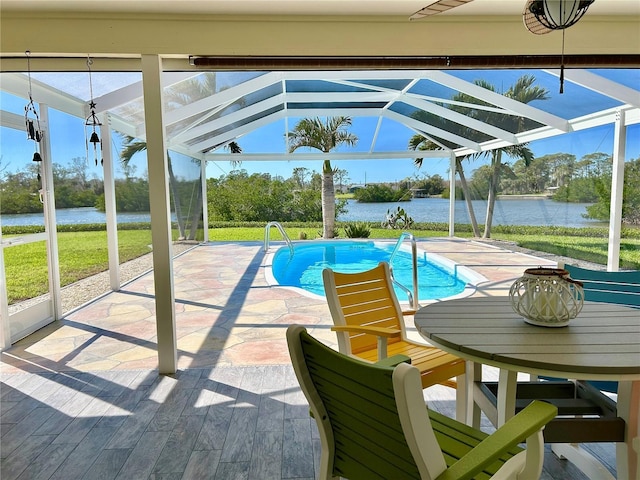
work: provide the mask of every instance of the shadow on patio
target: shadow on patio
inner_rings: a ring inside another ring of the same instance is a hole
[[[314,336],[335,347],[327,303],[286,288],[268,286],[264,274],[267,257],[257,244],[218,243],[199,246],[174,259],[174,276],[179,372],[169,376],[158,376],[152,275],[146,274],[126,285],[122,290],[101,297],[13,345],[2,354],[2,467],[0,471],[3,480],[22,478],[228,479],[313,479],[320,441],[289,362],[285,336],[287,325],[294,323],[305,325]],[[453,239],[434,239],[419,243],[420,248],[438,253],[470,267],[489,279],[477,289],[476,295],[501,295],[526,267],[550,264],[550,261],[472,241]],[[546,454],[544,478],[580,479],[585,477],[572,465]],[[425,392],[431,407],[451,416],[454,409],[454,391],[436,385]],[[615,463],[613,447],[596,445],[596,452],[610,465]],[[410,334],[417,335],[411,319],[407,323]]]

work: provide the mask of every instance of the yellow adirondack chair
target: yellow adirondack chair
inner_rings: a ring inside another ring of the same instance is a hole
[[[294,371],[318,426],[321,444],[321,454],[318,478],[322,480],[388,480],[392,479],[415,480],[511,479],[538,480],[542,469],[543,455],[542,427],[557,414],[557,408],[544,402],[535,401],[491,435],[479,431],[427,408],[424,402],[420,372],[402,356],[388,357],[387,365],[373,364],[341,354],[319,342],[298,325],[291,325],[287,331],[287,341]],[[526,440],[526,451],[517,446]]]
[[[336,333],[340,352],[372,362],[382,360],[388,356],[405,355],[411,358],[411,362],[420,372],[423,388],[438,384],[449,386],[457,389],[457,419],[464,419],[464,408],[466,395],[464,378],[465,368],[465,361],[458,357],[428,344],[415,342],[407,338],[403,315],[416,313],[402,311],[393,288],[388,262],[380,262],[378,266],[370,270],[356,273],[340,273],[328,268],[323,270],[323,279],[325,292],[334,324],[332,328]]]

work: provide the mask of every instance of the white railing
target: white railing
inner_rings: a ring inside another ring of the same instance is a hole
[[[282,226],[279,222],[272,221],[267,224],[265,228],[264,247],[264,252],[267,252],[269,250],[270,240],[270,235],[271,227],[276,227],[278,231],[279,231],[285,242],[288,246],[290,251],[290,256],[293,256],[294,252],[294,247],[290,239]]]
[[[415,238],[410,232],[402,232],[389,258],[389,265],[393,282],[400,288],[407,293],[410,305],[412,309],[416,310],[420,307],[418,297],[418,282],[417,259],[417,246]],[[405,239],[410,239],[411,244],[413,292],[408,288],[394,279],[393,272],[392,261],[399,250],[402,244]]]

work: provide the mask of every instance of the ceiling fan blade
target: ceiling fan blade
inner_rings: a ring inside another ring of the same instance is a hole
[[[416,12],[408,18],[410,20],[414,20],[433,15],[438,14],[453,8],[469,3],[474,0],[437,0],[437,1],[427,6]]]
[[[552,30],[541,23],[531,11],[531,7],[535,0],[527,0],[523,14],[523,21],[526,28],[532,33],[537,35],[541,35],[546,34],[552,31]]]

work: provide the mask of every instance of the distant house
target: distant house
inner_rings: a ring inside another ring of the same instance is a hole
[[[546,196],[550,198],[554,196],[552,195],[555,195],[560,187],[558,186],[552,186],[546,188]]]
[[[430,196],[425,189],[413,188],[410,189],[413,198],[427,198]]]
[[[348,187],[348,192],[351,193],[355,193],[356,190],[362,189],[366,187],[366,185],[362,184],[353,184]]]

